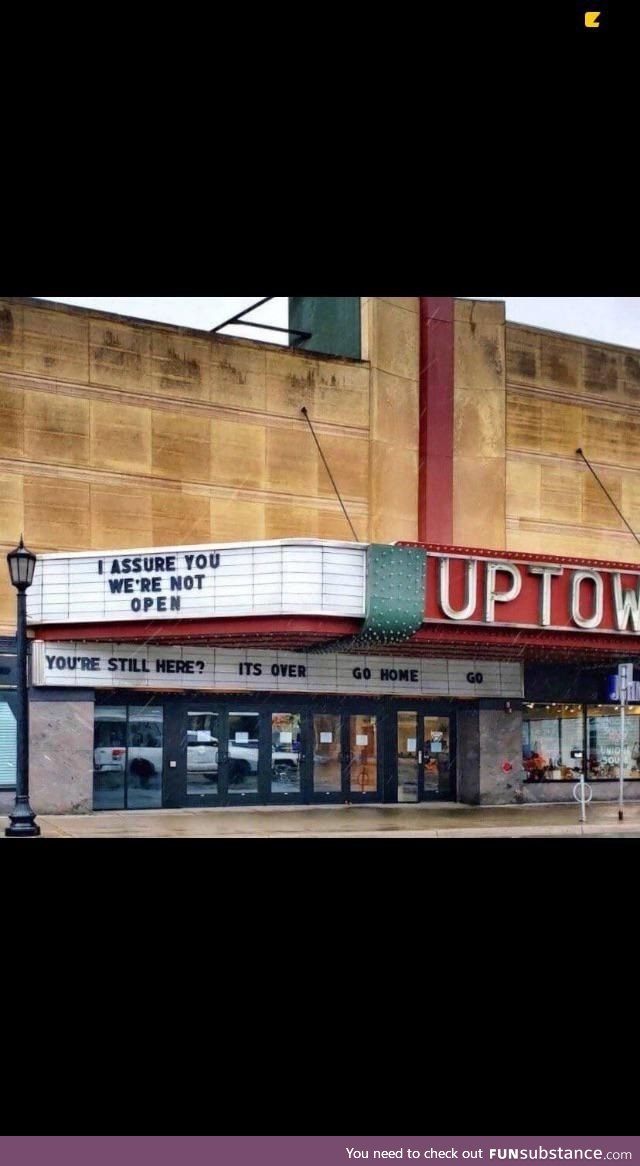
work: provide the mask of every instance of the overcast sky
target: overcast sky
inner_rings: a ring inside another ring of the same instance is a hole
[[[583,298],[549,297],[517,298],[500,296],[484,297],[462,296],[468,298],[506,300],[507,319],[640,349],[640,297],[589,297]],[[75,297],[42,297],[57,301],[145,319],[177,324],[207,331],[263,297],[148,298],[132,297],[91,298]],[[257,310],[250,317],[254,321],[281,326],[287,323],[287,300],[279,298]],[[226,334],[260,338],[277,343],[287,343],[286,335],[233,326],[225,330]]]

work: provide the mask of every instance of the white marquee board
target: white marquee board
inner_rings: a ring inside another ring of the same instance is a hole
[[[523,673],[521,663],[476,661],[419,659],[397,656],[318,654],[246,649],[174,647],[133,644],[55,643],[35,640],[32,646],[33,682],[36,686],[99,688],[134,688],[236,692],[277,691],[307,694],[320,693],[385,695],[415,697],[487,697],[518,698],[523,696]]]
[[[191,619],[292,614],[363,618],[365,611],[366,545],[300,539],[249,544],[224,544],[188,547],[114,551],[104,553],[39,555],[27,604],[27,619],[31,625],[74,623]]]

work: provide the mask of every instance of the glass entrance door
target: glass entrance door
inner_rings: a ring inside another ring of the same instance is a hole
[[[396,750],[398,787],[397,799],[399,803],[416,803],[419,799],[419,778],[420,774],[418,740],[418,713],[414,711],[403,712],[399,711],[397,715],[397,746]]]
[[[219,711],[210,709],[204,710],[188,711],[187,744],[187,796],[218,799],[219,793],[218,783],[219,779],[219,746],[221,729]]]
[[[302,798],[302,765],[304,753],[303,746],[303,719],[301,713],[281,712],[272,712],[270,716],[271,724],[271,734],[270,781],[269,800],[277,802],[281,801],[300,802]]]
[[[377,717],[359,714],[348,717],[348,744],[346,786],[347,801],[376,800],[378,796],[378,756]]]
[[[256,712],[234,711],[228,713],[228,741],[226,763],[227,789],[224,789],[224,770],[222,793],[227,795],[227,799],[230,804],[257,799],[258,790],[259,742],[260,713]]]
[[[341,723],[341,718],[338,714],[321,713],[313,715],[312,732],[312,796],[314,801],[334,801],[343,800]]]
[[[378,755],[378,728],[376,716],[366,714],[348,715],[321,712],[312,714],[312,729],[311,800],[317,802],[343,802],[374,801],[380,799]]]
[[[451,720],[449,716],[424,716],[423,723],[422,797],[426,800],[451,800],[454,795],[451,746]]]
[[[170,753],[169,766],[171,791],[169,804],[206,805],[231,805],[303,802],[307,793],[307,722],[304,713],[284,710],[280,711],[259,711],[244,707],[231,708],[225,703],[217,705],[204,700],[194,700],[175,713],[179,723],[178,748]],[[176,770],[175,781],[171,781],[171,770]]]

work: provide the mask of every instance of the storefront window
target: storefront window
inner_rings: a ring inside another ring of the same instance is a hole
[[[15,714],[6,696],[0,695],[0,788],[16,786],[16,721]]]
[[[619,705],[596,705],[556,704],[526,704],[523,708],[523,767],[528,782],[545,781],[576,781],[583,769],[587,781],[619,780],[621,718]],[[630,705],[625,708],[624,759],[624,780],[640,780],[640,705]],[[585,754],[585,722],[586,726],[586,757]]]
[[[587,707],[588,761],[588,780],[619,780],[620,770],[621,721],[619,705],[597,705]],[[640,776],[640,705],[630,705],[625,708],[623,758],[625,780],[638,780]]]
[[[559,703],[546,705],[527,704],[523,709],[523,767],[528,782],[552,781],[576,781],[583,768],[583,706]]]
[[[143,706],[97,706],[95,710],[94,731],[94,809],[160,808],[163,761],[163,707]]]

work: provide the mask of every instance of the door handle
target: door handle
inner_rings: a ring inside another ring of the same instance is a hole
[[[422,764],[422,750],[419,750],[418,753],[418,763],[421,764]]]

